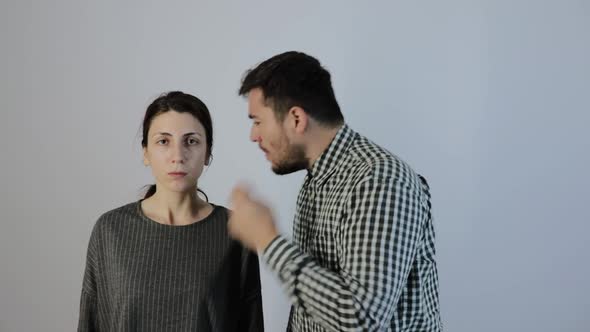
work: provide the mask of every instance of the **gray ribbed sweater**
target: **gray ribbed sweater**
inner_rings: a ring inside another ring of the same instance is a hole
[[[220,206],[214,206],[213,212],[204,220],[185,226],[173,226],[160,224],[146,217],[142,212],[138,201],[110,211],[101,216],[94,227],[90,238],[82,289],[78,331],[263,331],[263,325],[258,262],[257,256],[230,239],[227,234],[228,210]]]

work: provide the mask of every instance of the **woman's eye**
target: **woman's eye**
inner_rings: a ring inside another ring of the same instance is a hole
[[[163,145],[167,143],[167,140],[165,139],[161,139],[157,141],[156,140],[156,144]]]
[[[190,138],[188,139],[187,140],[187,144],[190,145],[195,145],[199,143],[199,141],[195,139]]]

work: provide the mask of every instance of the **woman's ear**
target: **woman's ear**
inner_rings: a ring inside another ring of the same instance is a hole
[[[147,148],[145,147],[143,147],[143,163],[145,167],[149,166],[149,160],[147,156]]]

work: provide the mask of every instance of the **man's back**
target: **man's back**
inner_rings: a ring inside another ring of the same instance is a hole
[[[352,294],[350,306],[338,302],[347,301],[331,282],[310,274],[308,281],[309,287],[320,290],[316,294],[312,290],[309,295],[325,307],[337,307],[331,314],[345,316],[349,310],[352,315],[350,326],[338,318],[328,319],[336,329],[356,328],[398,331],[437,331],[441,330],[438,299],[438,280],[435,260],[434,233],[430,212],[430,194],[426,181],[398,158],[344,125],[330,146],[318,160],[307,176],[299,194],[294,225],[294,240],[300,250],[309,255],[322,267],[340,276]],[[314,309],[301,300],[301,305],[295,306],[290,321],[293,331],[325,331],[312,317],[314,312],[321,313],[322,309]],[[331,315],[329,309],[322,315]]]

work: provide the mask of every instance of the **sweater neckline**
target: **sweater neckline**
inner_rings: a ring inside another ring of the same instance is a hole
[[[200,227],[210,222],[218,212],[221,208],[219,206],[212,203],[208,203],[213,206],[213,210],[204,218],[185,225],[169,225],[160,223],[148,217],[143,211],[141,206],[142,198],[135,203],[135,208],[136,212],[140,217],[143,220],[157,227],[165,229],[186,229],[191,228]]]

